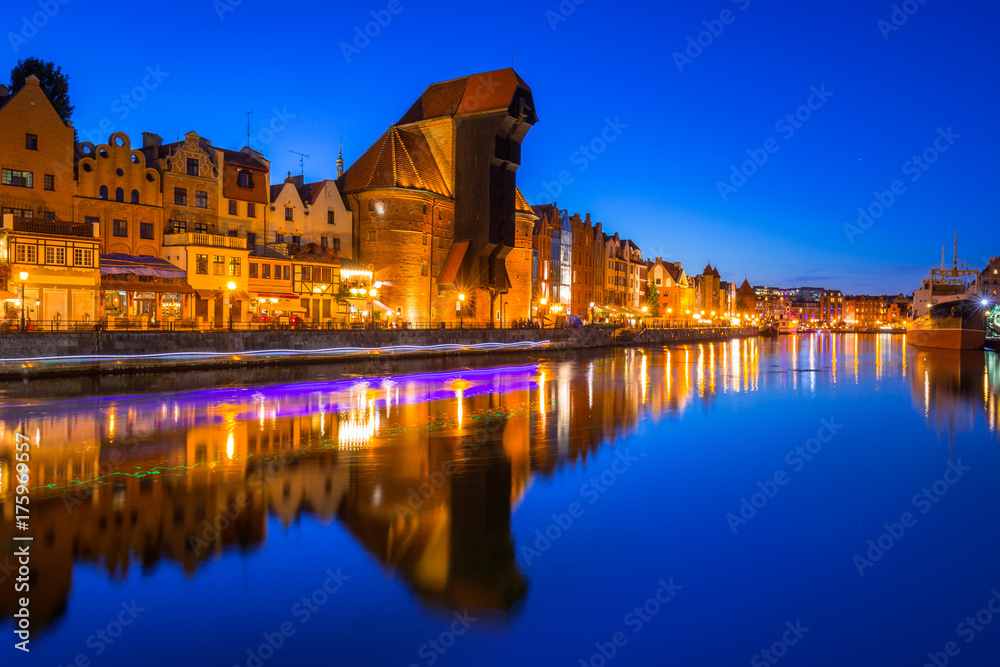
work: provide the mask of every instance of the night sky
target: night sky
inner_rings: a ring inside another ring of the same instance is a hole
[[[251,145],[272,161],[272,180],[299,169],[297,151],[308,153],[306,180],[334,177],[338,140],[348,165],[407,110],[429,83],[513,65],[532,88],[540,121],[526,138],[518,185],[532,204],[556,199],[560,207],[591,216],[639,244],[645,256],[680,261],[694,274],[711,261],[726,279],[782,286],[822,286],[872,294],[911,292],[958,228],[960,256],[981,267],[991,254],[1000,254],[996,239],[997,91],[999,7],[982,1],[911,0],[898,4],[871,0],[812,3],[772,0],[692,0],[668,3],[552,0],[511,3],[383,1],[352,3],[276,3],[257,0],[179,0],[174,2],[11,0],[0,5],[0,25],[4,26],[3,71],[30,54],[53,61],[68,74],[80,140],[108,140],[100,125],[127,132],[137,144],[144,129],[171,140],[192,129],[221,147],[238,148],[246,143],[246,112],[251,110]],[[386,23],[367,44],[355,37],[374,16]],[[859,206],[878,214],[858,225]],[[141,102],[121,100],[137,87]]]

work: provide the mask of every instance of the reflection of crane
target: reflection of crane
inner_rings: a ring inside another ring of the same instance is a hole
[[[310,156],[306,154],[291,150],[289,151],[300,156],[299,160],[300,166],[300,174],[304,176],[304,159],[308,159]]]

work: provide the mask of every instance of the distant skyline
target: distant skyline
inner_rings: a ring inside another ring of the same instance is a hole
[[[994,194],[1000,49],[994,38],[1000,7],[970,2],[850,2],[812,5],[754,0],[701,0],[670,6],[644,2],[626,6],[593,0],[529,1],[508,12],[480,3],[391,0],[342,6],[314,3],[265,4],[252,0],[180,0],[169,5],[107,1],[98,7],[68,0],[3,3],[3,79],[18,59],[33,55],[57,63],[69,77],[74,121],[82,140],[107,141],[108,129],[127,132],[136,144],[145,130],[172,141],[192,129],[221,147],[238,149],[246,143],[249,110],[251,144],[271,161],[273,182],[300,171],[298,151],[305,154],[305,179],[335,178],[339,141],[348,166],[403,115],[429,83],[512,65],[532,89],[540,122],[527,134],[517,183],[531,204],[552,201],[636,242],[646,257],[681,261],[690,275],[711,262],[728,281],[781,286],[824,286],[850,293],[912,293],[958,228],[960,257],[979,266],[1000,253],[994,231],[1000,206]]]

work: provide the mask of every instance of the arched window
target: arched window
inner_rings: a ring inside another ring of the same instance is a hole
[[[136,204],[140,203],[139,202],[139,192],[136,190],[132,190],[131,195],[131,203]]]
[[[124,192],[122,188],[117,188],[116,191],[116,196],[115,201],[119,202],[123,202],[124,200]]]
[[[100,188],[99,193],[99,198],[104,200],[108,199],[108,190],[107,186],[102,185]]]

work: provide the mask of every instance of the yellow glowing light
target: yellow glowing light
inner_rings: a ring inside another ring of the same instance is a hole
[[[465,301],[465,295],[464,293],[460,293],[458,296],[459,301]]]
[[[20,279],[22,282],[27,280],[29,276],[28,272],[22,271],[19,275]]]
[[[541,305],[546,305],[547,301],[547,299],[543,297],[540,300]]]
[[[227,283],[227,288],[230,290],[235,290],[237,286],[236,286],[235,282],[231,281]]]
[[[231,432],[228,437],[227,444],[227,456],[231,461],[233,458],[235,445],[234,442],[234,436]]]

